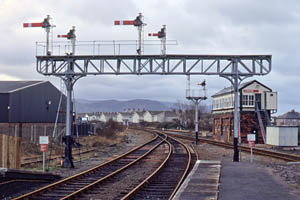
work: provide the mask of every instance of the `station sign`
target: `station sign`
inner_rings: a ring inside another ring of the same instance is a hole
[[[40,151],[43,152],[47,152],[48,151],[49,137],[47,136],[41,136],[39,137]]]
[[[259,93],[259,90],[255,89],[244,89],[243,92],[246,93]]]
[[[248,134],[247,137],[249,147],[254,147],[255,145],[255,143],[256,139],[255,134]]]
[[[39,144],[47,144],[48,146],[49,142],[49,136],[40,136],[39,139]]]

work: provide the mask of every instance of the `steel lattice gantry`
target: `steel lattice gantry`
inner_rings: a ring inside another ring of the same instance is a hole
[[[139,56],[135,55],[120,55],[116,56],[112,55],[103,55],[99,56],[81,55],[69,56],[37,56],[37,71],[44,75],[50,75],[63,76],[72,74],[80,76],[91,75],[148,75],[146,74],[156,75],[209,75],[230,76],[238,73],[239,77],[258,75],[267,75],[271,70],[271,55],[143,55]],[[234,63],[238,64],[236,72]],[[68,69],[68,65],[72,65],[72,67]]]
[[[267,75],[271,70],[271,55],[96,55],[76,55],[72,54],[64,56],[37,56],[37,71],[44,75],[54,75],[62,78],[66,85],[67,95],[66,136],[66,145],[64,167],[73,167],[71,141],[71,97],[73,86],[78,79],[87,75],[216,75],[228,79],[232,84],[234,91],[234,152],[233,161],[239,162],[238,147],[238,89],[239,85],[243,79],[256,75]]]

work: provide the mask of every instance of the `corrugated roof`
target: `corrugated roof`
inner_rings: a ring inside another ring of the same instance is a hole
[[[280,116],[278,116],[278,119],[300,119],[300,113],[295,111],[296,110],[291,110],[291,111],[284,114]]]
[[[26,88],[38,84],[45,82],[46,81],[0,81],[0,93],[9,93]]]

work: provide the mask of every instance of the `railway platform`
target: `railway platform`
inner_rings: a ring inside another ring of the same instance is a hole
[[[43,180],[52,181],[59,180],[61,177],[57,175],[54,175],[50,173],[37,172],[31,171],[18,170],[5,168],[0,168],[0,179],[19,180]]]
[[[176,194],[173,200],[197,200],[201,199],[206,200],[217,200],[218,198],[219,182],[220,178],[221,166],[221,161],[198,160],[190,173]]]
[[[257,165],[255,163],[243,162],[221,161],[212,161],[198,160],[190,173],[172,200],[233,200],[231,199],[240,200],[300,200],[298,195],[293,193],[292,190],[278,179],[270,174],[267,169]]]
[[[264,168],[260,167],[254,163],[244,162],[240,162],[222,161],[222,167],[220,180],[219,195],[219,200],[230,200],[234,199],[239,200],[293,200],[299,200],[299,196],[297,197],[295,193],[294,195],[288,187],[275,177],[274,177]]]

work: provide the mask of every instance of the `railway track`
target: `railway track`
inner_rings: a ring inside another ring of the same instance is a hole
[[[188,148],[183,144],[162,134],[158,134],[156,137],[144,144],[112,160],[84,172],[49,185],[40,189],[21,196],[14,199],[87,199],[133,199],[125,195],[130,194],[137,195],[137,191],[141,191],[141,188],[149,192],[147,196],[151,195],[158,189],[160,184],[168,184],[168,187],[164,188],[160,195],[162,198],[158,199],[168,199],[172,197],[186,175],[191,165],[191,154]],[[186,158],[182,159],[185,154]],[[169,183],[165,182],[170,179]],[[167,195],[163,194],[168,191]]]
[[[30,157],[25,157],[21,162],[21,167],[24,167],[37,164],[41,164],[43,161],[43,160],[42,156],[34,156]],[[91,153],[96,151],[98,149],[94,147],[95,148],[87,148],[84,150],[79,151],[78,149],[75,149],[72,155],[76,158],[77,157]],[[49,159],[48,157],[47,161],[48,163],[50,159],[50,161],[56,163],[60,163],[60,161],[62,158],[62,156],[60,155],[52,155],[51,157],[48,155],[46,156],[51,158]]]
[[[254,147],[253,150],[253,154],[270,157],[282,160],[289,162],[298,162],[300,161],[300,157],[299,155],[291,154],[280,152],[273,151]],[[199,142],[210,144],[226,148],[233,148],[233,146],[231,143],[227,143],[218,141],[215,141],[210,139],[198,138]],[[187,136],[188,133],[184,132],[176,131],[165,131],[163,132],[174,137],[188,140],[193,141],[195,140],[195,138],[191,136]],[[251,151],[249,147],[241,145],[239,145],[238,148],[243,151],[246,152],[250,152]]]
[[[186,145],[172,137],[168,137],[167,141],[169,145],[172,145],[172,151],[173,153],[169,155],[167,162],[166,162],[151,175],[124,197],[123,196],[122,200],[135,199],[172,199],[178,189],[191,168],[191,166],[195,160],[192,160],[192,154],[190,150]]]

